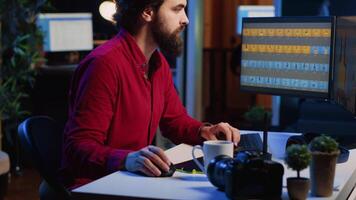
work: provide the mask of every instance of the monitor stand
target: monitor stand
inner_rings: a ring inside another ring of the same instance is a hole
[[[271,160],[271,154],[267,151],[268,147],[268,133],[269,123],[268,116],[267,112],[265,112],[264,117],[264,121],[263,138],[263,144],[262,159],[267,160]]]

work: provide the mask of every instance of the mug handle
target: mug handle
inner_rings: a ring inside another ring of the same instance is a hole
[[[195,154],[194,154],[196,149],[201,149],[199,150],[203,151],[201,146],[199,145],[195,145],[192,150],[192,154],[193,160],[200,169],[202,171],[205,173],[206,173],[205,169],[202,163],[201,164],[195,156]]]

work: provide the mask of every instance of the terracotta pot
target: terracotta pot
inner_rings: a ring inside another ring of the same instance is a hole
[[[287,186],[289,198],[292,200],[304,200],[307,198],[310,186],[310,180],[307,178],[299,177],[301,178],[294,177],[290,177],[292,178],[287,178]]]
[[[311,189],[311,193],[313,196],[326,197],[331,196],[333,192],[333,188],[335,173],[336,164],[337,158],[340,152],[338,151],[332,153],[316,152],[312,152],[312,161],[310,167]]]

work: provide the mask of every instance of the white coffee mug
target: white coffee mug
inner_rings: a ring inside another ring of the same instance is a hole
[[[208,140],[210,141],[206,141],[203,143],[203,147],[199,145],[194,146],[192,150],[192,156],[194,161],[200,169],[202,172],[206,173],[207,168],[210,161],[219,155],[226,155],[232,157],[233,157],[233,151],[234,147],[233,142],[229,141],[219,140]],[[197,159],[195,155],[195,150],[196,150],[199,149],[203,151],[204,167]]]

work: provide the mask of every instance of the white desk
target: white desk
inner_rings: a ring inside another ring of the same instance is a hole
[[[206,175],[193,175],[179,172],[175,172],[174,176],[169,178],[149,177],[145,177],[127,172],[116,172],[107,176],[86,185],[76,189],[72,192],[76,200],[78,193],[83,193],[78,196],[87,197],[78,199],[99,199],[100,196],[93,198],[92,194],[108,195],[103,199],[110,197],[131,197],[138,198],[161,199],[201,199],[199,200],[208,199],[226,199],[225,193],[218,191],[207,179]]]
[[[141,198],[154,199],[195,199],[199,200],[206,199],[227,199],[224,192],[219,191],[210,183],[205,175],[195,174],[195,175],[177,172],[173,176],[168,178],[148,177],[140,176],[129,172],[119,171],[99,179],[76,189],[72,191],[73,199],[113,199],[117,198],[124,199],[137,199]],[[335,181],[334,182],[335,190],[332,196],[327,198],[323,198],[309,197],[308,199],[316,200],[320,199],[331,200],[346,200],[355,186],[356,182],[356,150],[351,150],[348,162],[347,163],[337,164]],[[286,187],[286,178],[289,177],[296,176],[296,172],[286,168],[283,161],[280,162],[285,166],[285,171],[283,181],[283,192],[282,199],[288,199]],[[309,177],[309,170],[308,169],[301,171],[301,176]],[[270,133],[274,135],[279,133]]]

